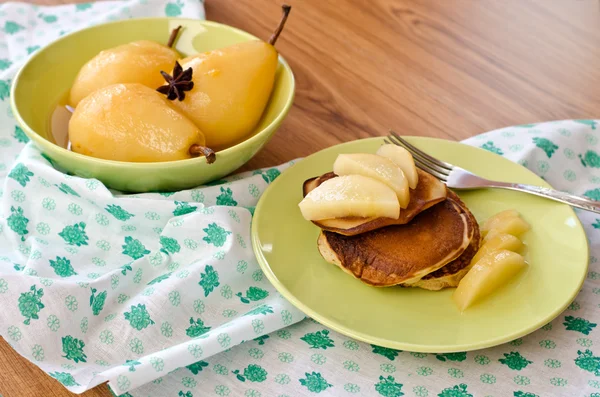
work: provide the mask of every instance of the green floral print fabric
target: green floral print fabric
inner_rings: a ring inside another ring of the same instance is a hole
[[[30,142],[10,112],[10,84],[21,63],[46,44],[71,31],[98,23],[125,18],[156,16],[204,18],[203,2],[195,0],[131,0],[47,7],[15,3],[0,5],[0,301],[5,309],[0,314],[0,333],[13,348],[71,391],[79,393],[107,381],[114,395],[128,397],[165,396],[243,396],[247,397],[338,396],[495,397],[600,396],[600,342],[598,336],[600,285],[599,255],[600,216],[577,211],[591,242],[590,271],[581,293],[565,312],[535,333],[484,351],[431,354],[395,350],[352,340],[305,317],[275,291],[259,269],[250,244],[250,222],[259,196],[290,164],[237,175],[186,191],[125,195],[108,190],[98,181],[61,174]],[[465,142],[508,158],[532,170],[559,189],[600,200],[599,120],[569,120],[510,127],[473,137]]]

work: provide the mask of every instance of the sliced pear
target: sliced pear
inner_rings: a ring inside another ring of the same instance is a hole
[[[492,293],[505,284],[512,278],[526,267],[526,263],[523,257],[516,253],[506,250],[501,250],[489,253],[481,258],[469,271],[460,282],[452,297],[458,308],[463,311]]]
[[[417,169],[414,162],[413,156],[405,148],[391,144],[384,144],[377,150],[376,155],[384,157],[390,160],[400,167],[407,178],[410,189],[415,189],[418,183],[418,176]]]
[[[493,227],[485,236],[483,240],[485,243],[497,235],[501,233],[509,234],[518,237],[529,230],[532,227],[526,221],[519,217],[507,217],[507,218],[500,220],[495,223]]]
[[[395,191],[401,208],[407,208],[410,198],[410,193],[407,179],[401,168],[388,159],[374,154],[360,153],[353,154],[339,154],[332,168],[334,173],[341,176],[346,175],[360,175],[375,179],[385,184]]]
[[[523,244],[520,239],[510,234],[504,233],[499,232],[485,242],[479,249],[476,254],[472,259],[471,264],[477,263],[482,257],[491,252],[501,250],[508,250],[514,252],[518,252],[522,248]]]
[[[308,220],[319,220],[354,216],[359,217],[382,217],[398,219],[400,211],[400,207],[396,193],[387,185],[377,180],[360,175],[348,175],[327,180],[309,193],[299,204],[303,217]]]
[[[506,210],[498,213],[491,217],[486,220],[480,228],[480,231],[484,237],[492,228],[493,228],[495,224],[505,219],[510,218],[519,217],[519,213],[513,209],[509,209],[511,210]]]

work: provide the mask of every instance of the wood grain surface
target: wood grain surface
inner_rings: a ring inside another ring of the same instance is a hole
[[[293,8],[286,28],[276,46],[293,68],[297,81],[295,104],[279,132],[264,150],[251,160],[246,169],[275,165],[339,143],[365,137],[384,135],[389,127],[407,135],[431,136],[459,140],[489,130],[509,125],[568,118],[600,117],[600,2],[596,0],[569,1],[565,0],[375,0],[291,1]],[[16,354],[4,341],[0,341],[0,393],[5,397],[59,397],[74,396],[36,367]],[[279,17],[279,0],[206,0],[207,19],[232,25],[266,39]],[[104,385],[81,395],[87,397],[107,397],[111,395]],[[62,4],[63,0],[35,0],[39,4]]]

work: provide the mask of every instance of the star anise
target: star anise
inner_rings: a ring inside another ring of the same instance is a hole
[[[167,99],[172,100],[178,99],[180,101],[184,100],[185,96],[185,91],[190,91],[194,86],[192,79],[192,75],[193,71],[191,67],[183,71],[181,65],[176,61],[172,76],[163,71],[160,72],[168,84],[157,88],[157,91],[163,94],[167,95]]]

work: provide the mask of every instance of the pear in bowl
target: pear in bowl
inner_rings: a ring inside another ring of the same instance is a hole
[[[74,124],[72,150],[58,144],[50,121],[58,105],[67,105],[73,84],[85,80],[80,75],[86,64],[100,53],[141,41],[165,42],[175,27],[182,26],[181,32],[172,50],[184,59],[200,53],[206,53],[244,44],[254,47],[257,38],[237,29],[213,22],[174,18],[149,18],[125,20],[96,26],[65,36],[34,54],[16,76],[11,93],[13,112],[23,130],[58,168],[73,175],[99,179],[110,188],[127,192],[172,191],[194,187],[222,177],[236,170],[256,154],[271,138],[289,111],[294,97],[294,79],[290,68],[281,56],[275,57],[276,65],[272,67],[273,57],[269,58],[268,76],[263,81],[264,86],[271,87],[264,103],[254,105],[254,117],[241,132],[237,131],[227,144],[208,150],[203,149],[210,140],[209,134],[177,105],[194,91],[189,89],[192,81],[175,81],[176,61],[163,73],[154,64],[151,69],[160,76],[162,83],[154,87],[155,82],[144,78],[139,81],[103,80],[88,94],[76,103],[73,118],[78,121]],[[154,113],[152,117],[137,115],[137,120],[146,123],[128,129],[127,121],[133,110],[129,107],[116,105],[120,99],[113,95],[115,102],[109,106],[110,110],[97,110],[115,116],[119,124],[112,130],[132,132],[118,142],[110,139],[98,141],[93,125],[100,122],[109,123],[99,116],[86,119],[77,110],[88,97],[114,84],[128,86],[127,91],[140,100],[141,87],[130,89],[129,84],[138,84],[157,92],[169,105],[157,105],[156,95],[142,94],[144,99],[140,105],[144,114]],[[119,145],[133,147],[144,142],[139,130],[173,133],[158,114],[179,120],[187,127],[177,129],[184,132],[169,145],[164,142],[170,140],[165,136],[156,142],[162,142],[161,155],[147,142],[138,151],[130,150],[128,155],[119,150],[108,150],[102,146],[118,149]],[[236,118],[236,109],[231,108],[228,115]],[[120,78],[130,78],[131,74],[123,73]],[[172,53],[161,43],[166,54]],[[243,63],[235,62],[242,69]],[[273,45],[263,42],[265,47]]]

